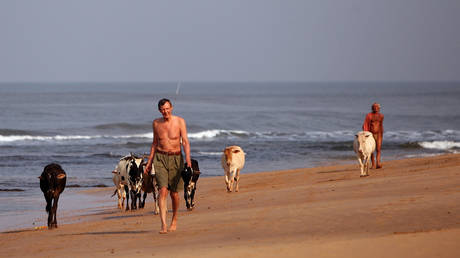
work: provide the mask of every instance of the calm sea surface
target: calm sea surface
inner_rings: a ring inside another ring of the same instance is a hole
[[[0,229],[8,228],[22,214],[35,212],[44,218],[44,199],[39,189],[38,177],[46,164],[53,162],[60,163],[68,175],[67,186],[93,187],[100,185],[112,186],[111,173],[119,159],[131,152],[139,154],[148,153],[152,139],[151,123],[154,118],[161,116],[157,109],[157,101],[164,97],[171,99],[174,106],[174,113],[186,119],[191,145],[192,157],[199,160],[202,176],[221,176],[220,155],[226,145],[239,145],[247,152],[245,173],[356,162],[352,147],[353,135],[360,130],[365,116],[374,101],[381,103],[385,130],[382,154],[383,161],[394,159],[459,152],[460,148],[460,83],[205,83],[170,83],[108,83],[0,84]],[[75,192],[75,188],[67,188],[62,197],[77,202],[77,197],[64,197]]]

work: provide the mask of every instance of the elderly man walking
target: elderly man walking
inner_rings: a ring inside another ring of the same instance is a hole
[[[178,116],[172,115],[173,107],[169,99],[161,99],[158,104],[159,111],[163,116],[154,120],[152,124],[153,130],[153,140],[148,161],[144,173],[147,174],[151,169],[153,164],[155,171],[159,193],[159,203],[161,226],[160,234],[165,234],[176,230],[177,226],[177,212],[179,205],[179,196],[178,191],[183,190],[183,181],[181,177],[181,173],[184,167],[184,162],[181,151],[181,144],[185,154],[187,166],[191,165],[190,150],[190,146],[187,134],[186,123],[184,119]],[[167,228],[166,218],[167,208],[167,200],[168,190],[171,196],[173,213],[170,226]],[[191,169],[189,166],[187,169]]]
[[[374,138],[376,142],[376,165],[374,159],[374,153],[372,153],[371,158],[372,164],[372,168],[378,168],[376,169],[382,168],[381,161],[381,149],[383,137],[383,125],[384,115],[380,113],[380,103],[373,103],[372,107],[372,111],[366,115],[365,120],[362,127],[364,131],[368,131],[372,133]]]

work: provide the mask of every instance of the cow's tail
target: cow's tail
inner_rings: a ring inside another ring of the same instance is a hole
[[[116,188],[114,192],[111,196],[111,197],[115,196],[116,192],[117,194],[117,190]]]

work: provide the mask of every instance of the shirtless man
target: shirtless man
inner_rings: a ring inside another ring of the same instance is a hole
[[[159,111],[162,115],[162,118],[158,118],[154,120],[152,125],[153,129],[153,140],[148,161],[144,173],[146,174],[150,172],[153,164],[155,169],[156,178],[159,191],[159,205],[161,224],[160,234],[175,231],[177,226],[177,212],[179,205],[179,196],[178,191],[182,190],[183,186],[183,181],[181,177],[181,173],[184,167],[183,158],[181,152],[181,143],[184,150],[187,164],[191,164],[190,151],[190,146],[187,134],[186,123],[184,119],[180,117],[172,115],[173,106],[168,99],[161,99],[158,104]],[[170,226],[167,228],[166,220],[167,206],[167,198],[169,190],[172,202],[173,215]]]
[[[383,125],[384,115],[380,113],[380,104],[376,103],[373,103],[372,108],[372,112],[368,113],[365,118],[363,125],[363,130],[371,132],[376,142],[376,154],[377,152],[376,163],[375,165],[374,157],[374,153],[372,153],[371,158],[372,164],[372,168],[376,169],[382,168],[381,161],[381,150],[383,135]]]

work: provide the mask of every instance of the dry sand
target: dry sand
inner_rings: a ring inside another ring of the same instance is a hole
[[[199,178],[196,209],[190,212],[185,210],[185,203],[181,201],[177,231],[164,235],[157,234],[160,227],[159,217],[152,214],[152,196],[145,210],[130,212],[122,212],[116,209],[116,200],[113,198],[113,207],[105,207],[98,213],[72,218],[77,223],[63,224],[56,230],[20,230],[1,233],[0,252],[2,257],[24,256],[55,257],[149,256],[164,257],[416,257],[460,257],[460,155],[454,154],[433,157],[399,160],[384,162],[384,168],[370,171],[370,177],[360,178],[357,164],[249,174],[241,175],[240,193],[226,193],[223,177]],[[95,189],[90,194],[110,196],[114,189]]]

